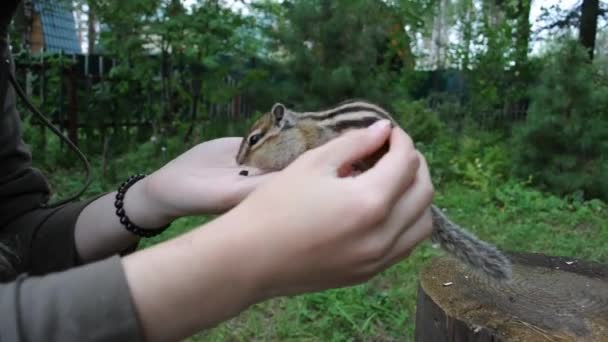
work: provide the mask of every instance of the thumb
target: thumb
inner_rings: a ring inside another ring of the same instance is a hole
[[[368,156],[377,150],[385,143],[391,132],[389,120],[381,120],[364,129],[358,129],[350,131],[320,147],[318,151],[320,159],[327,163],[333,169],[338,169],[344,166],[349,165]]]

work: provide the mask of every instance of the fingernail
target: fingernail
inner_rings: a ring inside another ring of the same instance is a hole
[[[373,125],[369,126],[369,129],[372,131],[380,131],[384,129],[388,126],[390,125],[390,124],[389,120],[384,119],[374,123]]]

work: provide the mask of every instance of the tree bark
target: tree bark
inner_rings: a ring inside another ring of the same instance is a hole
[[[531,27],[529,19],[531,8],[531,0],[519,0],[517,8],[517,17],[516,40],[516,67],[522,79],[526,79],[529,44]]]
[[[68,93],[69,99],[67,128],[68,132],[68,138],[72,141],[74,145],[78,146],[78,130],[79,122],[78,114],[77,77],[75,67],[71,66],[68,71],[69,75],[68,80]]]
[[[579,42],[587,49],[590,59],[593,60],[596,41],[598,19],[599,15],[599,0],[583,0],[581,8],[581,19],[579,29]]]
[[[194,65],[191,70],[192,74],[192,78],[190,83],[191,95],[192,99],[190,109],[190,124],[188,129],[184,137],[184,143],[188,142],[193,134],[197,119],[198,106],[202,84],[202,71],[200,67],[196,65]],[[199,58],[200,61],[200,55]]]
[[[461,69],[466,72],[469,68],[471,63],[471,43],[473,40],[473,33],[474,11],[473,0],[465,0],[460,3],[462,7],[460,14],[462,17],[461,19],[463,27],[462,36],[464,49],[463,50],[464,54]]]
[[[510,255],[514,265],[513,280],[507,283],[498,283],[484,276],[473,272],[452,258],[444,257],[434,259],[424,268],[420,276],[416,320],[415,340],[420,342],[449,341],[596,341],[608,341],[608,265],[569,258],[519,253]]]
[[[91,1],[89,1],[88,8],[88,18],[87,22],[88,26],[88,54],[90,55],[95,53],[96,32],[95,23],[96,20],[94,10],[91,4]]]

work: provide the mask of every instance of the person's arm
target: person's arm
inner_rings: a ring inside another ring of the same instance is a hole
[[[345,164],[382,145],[387,135],[387,125],[375,130],[351,133],[303,156],[275,178],[257,189],[234,209],[202,227],[176,238],[122,258],[115,257],[42,277],[20,277],[16,282],[0,285],[0,339],[60,341],[72,340],[105,341],[123,340],[174,341],[211,327],[237,314],[251,305],[269,298],[358,284],[406,257],[417,244],[430,235],[432,224],[428,209],[433,191],[424,159],[416,153],[411,142],[400,129],[393,130],[390,151],[373,169],[355,177],[337,177],[337,171]]]
[[[243,177],[238,174],[245,167],[239,167],[234,159],[242,138],[221,138],[204,142],[190,149],[150,175],[137,182],[127,190],[124,200],[124,209],[130,220],[141,228],[156,228],[161,227],[179,217],[201,214],[219,214],[225,212],[239,203],[258,186],[273,177],[274,173],[258,174],[259,170],[248,168],[250,177]],[[75,226],[75,245],[83,262],[88,262],[109,256],[130,246],[138,241],[138,237],[127,231],[119,221],[114,205],[116,192],[111,192],[97,199],[86,206],[78,216]]]
[[[291,295],[357,284],[367,280],[407,256],[418,243],[429,236],[432,230],[432,221],[428,208],[432,198],[433,190],[424,159],[416,153],[410,140],[401,130],[392,131],[391,150],[373,169],[353,178],[340,178],[336,175],[341,166],[382,145],[388,133],[387,126],[376,131],[352,133],[302,157],[275,178],[255,191],[236,208],[204,226],[165,243],[138,252],[123,258],[126,275],[145,338],[151,341],[169,341],[178,340],[231,318],[251,305],[273,297]]]
[[[116,209],[114,205],[116,191],[101,196],[84,207],[77,217],[74,230],[75,241],[74,241],[79,259],[82,263],[86,263],[108,257],[121,251],[131,249],[137,244],[140,238],[127,230],[119,221],[119,217],[115,213]],[[128,190],[124,207],[131,220],[139,226],[148,228],[161,227],[170,222],[171,218],[161,216],[158,211],[148,204],[142,190],[143,183],[136,183]]]

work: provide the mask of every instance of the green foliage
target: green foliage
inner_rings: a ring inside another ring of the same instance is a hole
[[[507,149],[500,136],[489,135],[481,138],[473,138],[469,136],[465,136],[460,139],[458,149],[450,159],[448,168],[452,173],[452,179],[460,182],[488,194],[492,194],[497,187],[506,180],[510,170],[511,160]]]
[[[578,192],[585,198],[608,198],[608,84],[596,65],[590,63],[584,50],[574,41],[568,41],[559,46],[550,54],[540,82],[532,94],[532,101],[527,120],[516,132],[514,140],[517,144],[517,172],[524,177],[533,176],[535,182],[558,194],[566,194]]]
[[[125,153],[127,145],[141,143],[153,136],[158,137],[172,135],[186,125],[190,128],[183,140],[201,139],[201,133],[195,136],[193,132],[207,132],[209,127],[217,124],[234,125],[231,119],[212,117],[209,108],[229,103],[236,93],[247,93],[246,89],[267,76],[269,72],[248,66],[250,58],[258,52],[257,39],[246,32],[253,27],[254,18],[247,18],[230,10],[225,3],[216,1],[199,1],[187,10],[177,1],[138,0],[126,2],[77,0],[88,5],[102,25],[95,52],[103,54],[105,59],[113,59],[113,68],[99,80],[95,78],[82,79],[74,84],[77,92],[76,110],[79,124],[84,124],[78,131],[78,146],[89,155],[100,155],[108,148],[112,154]],[[69,92],[68,68],[72,58],[55,54],[33,55],[22,49],[16,57],[18,64],[29,65],[32,71],[27,79],[18,73],[22,85],[30,84],[32,102],[55,122],[62,122],[64,131],[68,112]],[[38,122],[30,117],[28,111],[20,107],[27,123],[25,137],[36,151],[47,150],[44,155],[39,156],[38,161],[51,169],[58,162],[64,167],[75,160],[73,153],[65,153],[65,146],[54,141],[44,129],[36,130]],[[44,59],[44,76],[33,68]],[[238,135],[243,132],[238,123],[230,133]]]
[[[113,68],[109,77],[95,87],[96,95],[89,111],[93,117],[107,117],[99,113],[110,108],[112,113],[128,113],[129,117],[152,122],[157,135],[162,128],[167,132],[175,131],[182,122],[188,122],[192,130],[210,116],[206,105],[225,105],[253,81],[262,77],[256,68],[249,68],[247,64],[257,51],[257,38],[245,33],[254,26],[254,20],[234,12],[222,1],[198,1],[189,8],[185,8],[181,1],[138,0],[120,5],[121,10],[117,11],[118,3],[110,1],[92,3],[95,14],[103,23],[103,30],[100,36],[99,51],[116,58],[117,65]]]
[[[445,183],[456,182],[490,195],[494,194],[495,190],[503,183],[508,180],[512,172],[512,157],[504,136],[498,133],[471,133],[463,135],[456,135],[453,130],[445,129],[430,142],[417,142],[417,146],[427,159],[434,184],[440,186]],[[493,200],[492,196],[488,196],[488,201]]]
[[[408,37],[403,30],[392,33],[393,25],[399,23],[398,12],[382,1],[360,1],[297,0],[284,2],[279,8],[271,4],[259,7],[274,14],[265,32],[270,38],[269,49],[274,57],[284,66],[286,72],[282,74],[283,82],[275,85],[277,101],[295,104],[300,109],[318,108],[337,103],[345,99],[358,97],[384,104],[390,103],[390,99],[404,93],[404,90],[394,86],[397,78],[394,72],[406,64],[391,44],[391,39],[401,42]],[[401,49],[409,50],[409,46],[401,45]]]
[[[445,126],[441,121],[436,113],[428,108],[423,101],[411,101],[399,100],[394,105],[395,119],[400,122],[405,131],[412,137],[414,141],[421,143],[430,143],[439,137],[447,133]]]
[[[463,94],[465,111],[469,122],[485,129],[509,129],[511,121],[507,115],[516,110],[527,97],[529,84],[533,81],[533,72],[528,59],[528,53],[530,41],[530,0],[520,0],[493,2],[489,1],[477,2],[470,0],[461,0],[448,3],[448,17],[455,22],[452,26],[460,39],[448,43],[448,60],[440,68],[455,68],[463,72],[466,82],[466,94]]]

